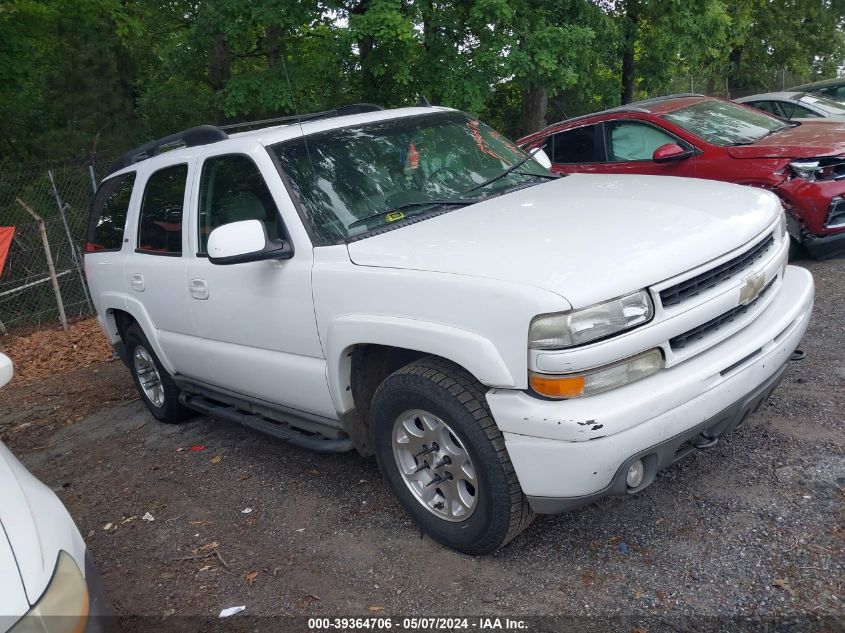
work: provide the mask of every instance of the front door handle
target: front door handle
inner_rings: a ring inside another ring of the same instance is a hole
[[[206,280],[194,278],[189,281],[189,292],[194,299],[201,300],[207,300],[209,296],[208,286]]]
[[[130,285],[135,291],[142,292],[145,290],[145,284],[143,275],[139,274],[133,274],[130,279]]]

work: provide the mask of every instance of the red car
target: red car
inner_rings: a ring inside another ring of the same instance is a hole
[[[662,175],[712,179],[766,188],[779,195],[787,212],[789,231],[795,242],[803,244],[812,255],[822,259],[845,251],[845,124],[827,121],[798,123],[784,120],[745,106],[699,95],[673,95],[638,102],[554,124],[517,142],[524,148],[543,148],[558,173],[582,172]]]

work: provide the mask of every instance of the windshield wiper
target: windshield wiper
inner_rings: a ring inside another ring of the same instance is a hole
[[[354,228],[374,219],[387,216],[393,213],[400,213],[411,208],[425,206],[465,206],[479,202],[483,199],[481,198],[468,198],[464,199],[453,199],[431,200],[410,202],[394,207],[390,209],[369,215],[359,219],[347,225],[347,229]],[[395,219],[403,219],[404,216]]]
[[[526,156],[516,163],[507,168],[506,170],[495,176],[471,188],[464,191],[463,194],[471,192],[489,185],[513,172],[528,161],[528,160],[533,158],[537,150],[528,152]]]
[[[562,178],[563,174],[554,173],[544,174],[529,172],[517,171],[513,172],[521,175],[529,176],[533,176],[546,179],[557,179]]]

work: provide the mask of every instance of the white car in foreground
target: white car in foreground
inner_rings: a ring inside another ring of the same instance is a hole
[[[116,625],[98,575],[82,538],[68,512],[53,492],[25,469],[4,444],[0,443],[0,572],[0,633],[88,633],[110,630]],[[0,354],[0,388],[12,378],[12,363],[7,356]]]

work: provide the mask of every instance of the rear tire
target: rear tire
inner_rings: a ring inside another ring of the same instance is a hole
[[[140,327],[134,323],[126,329],[124,341],[126,347],[127,363],[138,393],[153,416],[164,423],[179,423],[194,414],[179,403],[179,396],[181,391],[160,362]]]
[[[395,371],[377,388],[371,407],[370,424],[375,454],[383,475],[406,511],[424,532],[440,543],[467,554],[488,554],[507,544],[530,524],[534,515],[521,488],[506,449],[504,440],[487,407],[483,386],[459,366],[435,357],[426,357]]]

